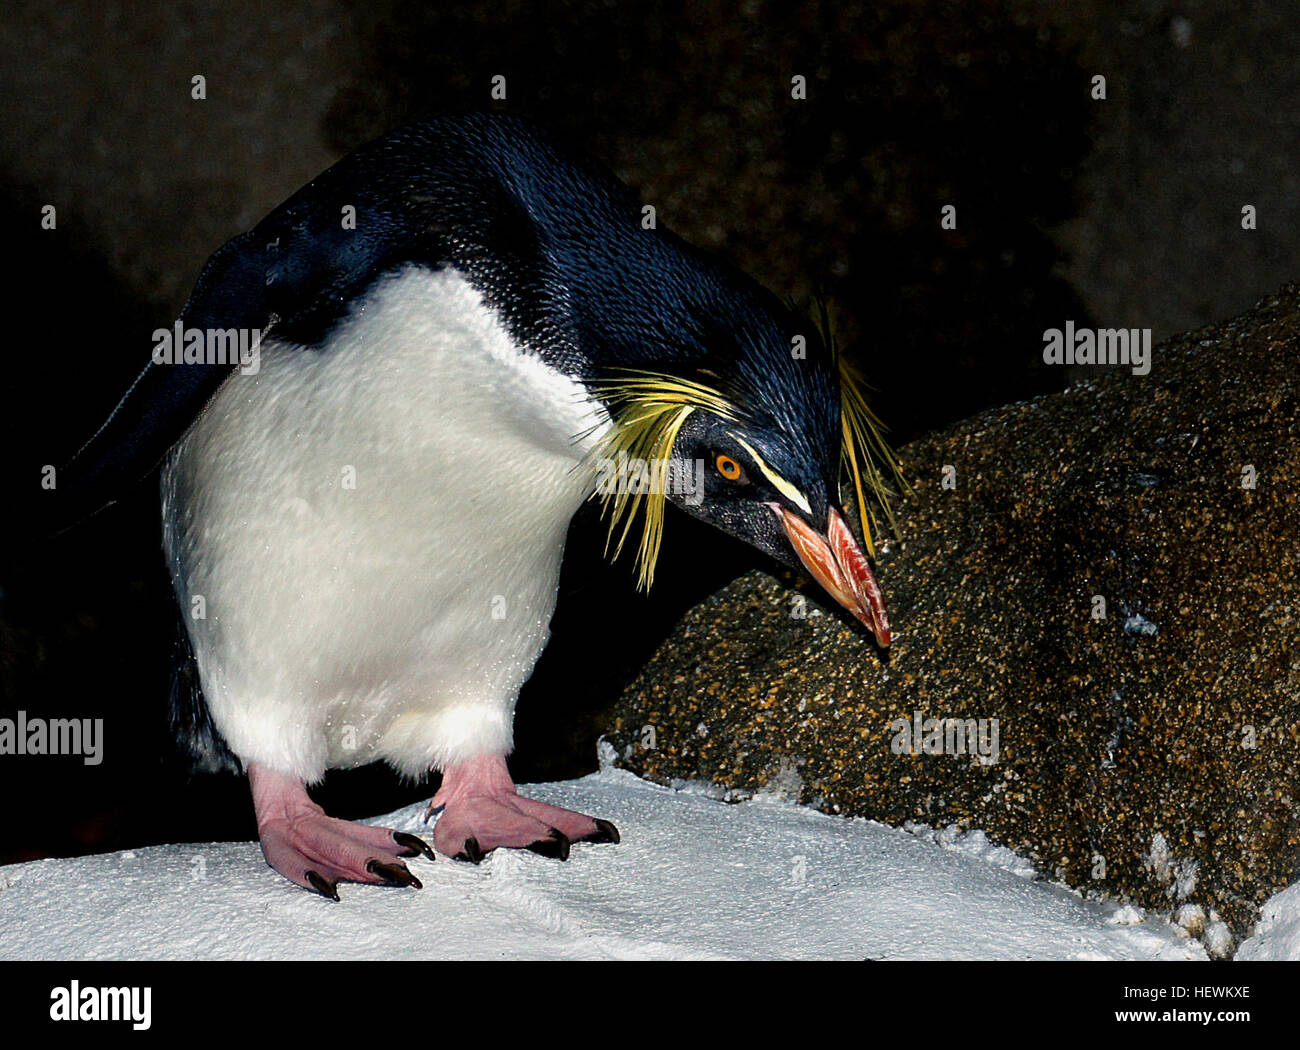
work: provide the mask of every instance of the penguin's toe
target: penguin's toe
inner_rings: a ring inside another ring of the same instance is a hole
[[[514,803],[520,811],[561,832],[571,843],[618,844],[622,839],[615,825],[609,821],[554,806],[521,796],[515,795]]]
[[[412,858],[418,856],[423,856],[432,861],[436,859],[436,855],[433,849],[422,839],[412,834],[401,832],[392,832],[392,839],[404,849],[397,855],[403,858]]]
[[[481,863],[485,855],[476,838],[472,836],[465,840],[460,851],[452,859],[477,865]]]
[[[619,842],[619,833],[612,823],[533,801],[514,794],[463,797],[451,800],[438,812],[433,841],[438,851],[458,860],[480,863],[487,853],[499,848],[523,849],[551,859],[563,861],[568,859],[572,842],[613,843]]]
[[[308,870],[303,874],[310,887],[323,896],[336,902],[340,900],[337,891],[337,882],[332,882],[324,878],[316,870]]]
[[[262,850],[269,864],[291,881],[335,901],[339,900],[337,888],[339,882],[356,882],[398,887],[422,888],[421,882],[408,868],[401,858],[422,855],[433,856],[429,846],[417,837],[383,828],[375,828],[309,812],[267,821],[260,828]]]
[[[438,851],[453,858],[477,864],[489,853],[498,848],[524,849],[557,860],[567,860],[570,840],[563,832],[519,810],[510,804],[514,796],[489,797],[480,796],[460,799],[450,802],[439,815],[434,830],[434,842]]]
[[[534,842],[525,848],[536,854],[563,861],[568,859],[570,848],[570,842],[567,837],[553,827],[548,838]]]
[[[621,842],[621,837],[617,828],[612,822],[599,818],[592,818],[596,826],[595,830],[574,841],[598,844],[617,844]]]

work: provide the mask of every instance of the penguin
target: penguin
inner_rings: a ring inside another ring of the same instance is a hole
[[[340,881],[420,887],[405,858],[442,855],[476,864],[496,848],[524,849],[563,861],[574,843],[618,844],[621,835],[611,822],[523,797],[508,772],[515,699],[546,644],[569,522],[586,500],[599,499],[609,520],[609,552],[634,549],[638,586],[652,585],[668,502],[795,568],[802,567],[886,648],[892,639],[884,601],[870,565],[871,532],[901,477],[861,388],[823,324],[814,323],[744,274],[649,221],[635,195],[598,162],[571,154],[541,129],[503,115],[469,114],[437,118],[389,133],[343,158],[210,257],[173,330],[158,330],[150,360],[102,426],[58,472],[58,518],[84,517],[160,466],[163,547],[183,627],[172,723],[200,766],[247,774],[265,861],[292,883],[337,901]],[[378,761],[411,778],[442,774],[429,808],[433,840],[330,818],[308,793],[329,771]],[[840,492],[850,491],[867,550],[856,536]]]

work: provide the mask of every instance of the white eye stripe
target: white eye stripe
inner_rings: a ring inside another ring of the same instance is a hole
[[[732,432],[732,437],[747,451],[757,466],[773,485],[779,491],[788,498],[807,514],[811,514],[811,510],[808,500],[798,489],[771,469],[749,443]]]

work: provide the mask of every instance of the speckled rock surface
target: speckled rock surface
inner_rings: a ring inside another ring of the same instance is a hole
[[[1300,871],[1300,505],[1300,286],[1291,284],[1241,318],[1158,345],[1149,376],[1117,368],[1066,391],[985,413],[901,450],[916,492],[901,504],[900,534],[876,560],[898,638],[887,658],[814,589],[804,599],[770,576],[749,574],[693,610],[626,693],[607,730],[626,767],[656,780],[704,779],[745,792],[766,788],[835,813],[976,829],[1032,858],[1045,877],[1176,916],[1222,954],[1252,926],[1260,903]],[[983,720],[985,762],[969,754],[924,752],[927,718]],[[899,751],[917,717],[922,720],[918,755]]]

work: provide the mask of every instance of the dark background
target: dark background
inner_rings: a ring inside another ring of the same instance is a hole
[[[352,147],[398,124],[442,111],[490,107],[534,119],[611,166],[681,235],[730,258],[778,293],[805,303],[820,289],[830,298],[839,333],[878,389],[874,401],[900,442],[992,406],[1061,387],[1068,375],[1041,365],[1042,330],[1065,324],[1153,328],[1156,338],[1235,314],[1297,274],[1300,7],[1272,3],[1012,0],[778,4],[450,3],[314,0],[273,11],[254,3],[10,4],[0,10],[0,219],[6,232],[7,335],[0,391],[5,493],[14,494],[91,433],[149,355],[149,332],[172,321],[208,255]],[[191,778],[165,736],[171,621],[153,479],[75,532],[33,544],[8,513],[0,578],[0,716],[105,717],[106,761],[93,769],[76,758],[0,756],[0,862],[176,841],[254,836],[244,782],[229,776]],[[599,523],[585,510],[572,530],[552,642],[520,700],[514,773],[522,781],[578,775],[593,768],[597,718],[689,604],[755,564],[759,557],[678,514],[669,521],[656,593],[635,595],[629,566],[603,564]],[[332,776],[318,797],[336,816],[371,816],[429,793],[374,768]],[[791,75],[808,77],[808,100],[790,100]],[[1259,230],[1241,231],[1240,208],[1257,206]],[[958,230],[939,229],[942,205],[958,207]],[[490,79],[507,77],[508,101],[490,101]],[[58,230],[40,229],[42,205],[58,207]],[[1091,76],[1107,76],[1107,101],[1090,99]],[[207,77],[207,100],[190,99],[193,75]]]

